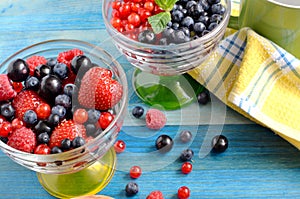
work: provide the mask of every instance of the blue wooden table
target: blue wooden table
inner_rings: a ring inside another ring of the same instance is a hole
[[[253,123],[234,112],[213,98],[212,102],[204,107],[195,103],[181,110],[165,112],[168,119],[167,126],[159,131],[149,131],[142,120],[133,119],[129,110],[119,138],[125,141],[127,145],[126,152],[118,155],[118,163],[115,175],[106,188],[99,193],[121,199],[126,198],[124,188],[128,182],[135,181],[140,186],[140,192],[134,198],[144,198],[153,190],[161,190],[166,199],[176,199],[177,188],[184,185],[190,187],[192,199],[203,198],[300,198],[300,152],[268,129]],[[127,72],[130,89],[130,107],[142,103],[134,93],[131,86],[131,74],[134,69],[115,49],[107,35],[101,14],[101,0],[91,0],[87,1],[77,0],[0,0],[0,63],[16,51],[35,43],[51,39],[76,39],[86,41],[102,47],[106,49],[117,58]],[[26,169],[13,162],[0,151],[0,198],[53,198],[41,186],[37,180],[35,172]],[[159,134],[167,134],[173,137],[177,143],[172,152],[167,155],[157,156],[150,160],[146,155],[155,150],[154,141]],[[218,155],[208,153],[206,146],[208,142],[207,136],[220,133],[224,134],[229,140],[229,147],[226,152]],[[180,172],[181,163],[176,158],[184,147],[188,147],[194,150],[193,171],[186,176]],[[186,146],[180,144],[177,137],[181,130],[190,130],[195,136],[193,141]],[[128,172],[131,165],[140,165],[144,171],[141,177],[135,180],[130,179]]]

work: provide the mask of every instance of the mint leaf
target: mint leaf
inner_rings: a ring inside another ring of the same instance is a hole
[[[174,5],[178,0],[155,0],[155,3],[161,8],[166,11],[171,11]]]
[[[154,33],[156,34],[160,33],[164,30],[167,25],[170,20],[171,22],[171,16],[170,12],[166,11],[167,12],[162,12],[153,16],[152,16],[148,18],[148,22],[149,22],[152,28]]]

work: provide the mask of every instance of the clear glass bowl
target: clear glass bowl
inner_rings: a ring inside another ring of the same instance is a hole
[[[182,74],[200,65],[216,47],[223,37],[230,18],[231,4],[230,0],[222,0],[221,3],[225,6],[226,10],[223,19],[216,28],[207,34],[195,40],[181,44],[171,45],[152,45],[139,42],[132,39],[119,32],[112,26],[110,22],[112,12],[111,3],[115,0],[103,0],[103,4],[102,9],[104,21],[108,32],[112,37],[115,44],[122,54],[124,54],[130,63],[143,71],[157,75],[165,76]]]
[[[0,72],[5,73],[9,63],[17,58],[25,59],[34,55],[39,55],[48,58],[56,58],[58,53],[75,48],[82,50],[95,64],[109,69],[113,72],[114,76],[123,86],[123,96],[119,103],[113,108],[116,115],[114,119],[108,127],[96,137],[81,147],[63,153],[46,155],[39,155],[26,153],[15,149],[0,141],[0,147],[3,152],[15,162],[31,170],[38,172],[39,179],[44,188],[52,194],[58,197],[71,197],[88,193],[93,193],[99,191],[98,184],[102,181],[107,183],[111,177],[114,168],[108,168],[104,169],[104,166],[114,167],[116,159],[115,152],[111,149],[117,137],[125,117],[128,100],[128,89],[126,75],[120,64],[110,55],[102,49],[94,45],[82,41],[72,40],[51,40],[32,45],[17,52],[4,61],[0,66]],[[72,177],[69,182],[73,181],[75,184],[70,183],[72,187],[68,187],[75,190],[60,195],[61,189],[66,188],[66,183],[60,188],[55,183],[69,178],[67,177]],[[93,186],[94,188],[98,186],[97,190],[90,190],[87,186],[82,194],[76,185],[84,183],[84,177],[87,181],[93,181]],[[102,176],[96,172],[107,172],[102,175],[107,179],[98,179]],[[78,173],[80,178],[77,184],[75,178]],[[96,179],[94,181],[90,175],[94,175]],[[91,167],[94,167],[94,169],[88,169]],[[89,171],[83,171],[87,168]],[[108,165],[101,165],[99,163]],[[53,191],[52,188],[57,189]]]

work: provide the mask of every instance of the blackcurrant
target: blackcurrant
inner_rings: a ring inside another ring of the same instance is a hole
[[[159,152],[164,153],[168,152],[172,149],[173,145],[173,141],[171,137],[167,135],[163,134],[164,135],[161,135],[157,138],[155,143],[156,143],[155,145],[157,150],[159,150]]]
[[[9,64],[9,65],[7,69],[7,75],[12,81],[17,82],[21,82],[26,80],[29,75],[30,70],[26,62],[22,59],[17,59],[13,61]]]
[[[212,140],[212,144],[211,142],[212,147],[212,151],[217,153],[221,153],[225,151],[228,147],[228,139],[223,135],[217,135],[219,136],[215,136]]]

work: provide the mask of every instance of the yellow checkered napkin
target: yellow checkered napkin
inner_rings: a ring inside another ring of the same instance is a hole
[[[271,129],[285,139],[295,146],[300,150],[300,61],[290,54],[270,41],[264,38],[248,28],[244,28],[229,36],[222,41],[216,50],[205,63],[189,73],[189,74],[213,93],[226,104],[233,109],[252,120]]]

